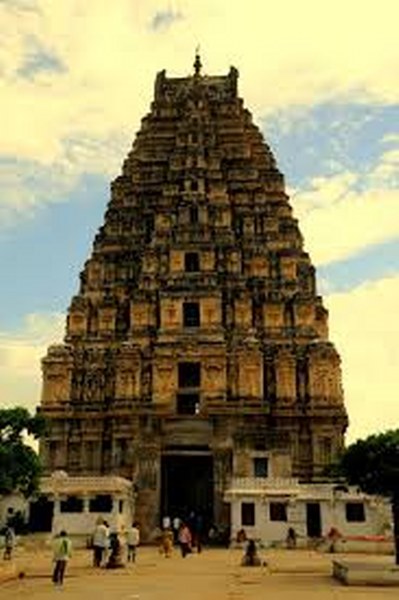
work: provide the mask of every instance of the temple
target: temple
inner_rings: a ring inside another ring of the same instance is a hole
[[[113,183],[104,222],[94,239],[92,252],[81,273],[79,290],[69,305],[64,343],[50,347],[43,361],[43,385],[40,411],[50,423],[39,450],[48,476],[57,469],[78,477],[118,476],[133,482],[135,510],[145,538],[160,523],[161,517],[201,512],[206,522],[229,524],[229,505],[223,497],[233,477],[295,477],[301,482],[315,481],[342,448],[347,421],[341,382],[340,358],[328,335],[328,314],[316,289],[315,270],[306,251],[275,158],[238,94],[238,70],[232,67],[226,76],[206,76],[197,55],[192,76],[170,79],[163,70],[156,76],[154,99],[120,173]]]

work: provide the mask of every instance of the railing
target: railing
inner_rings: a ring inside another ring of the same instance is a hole
[[[265,490],[270,489],[277,490],[275,489],[287,490],[287,488],[296,490],[299,489],[299,481],[295,478],[285,478],[279,477],[275,478],[270,477],[266,478],[232,478],[230,488],[236,490]]]

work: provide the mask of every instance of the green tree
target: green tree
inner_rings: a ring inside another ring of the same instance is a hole
[[[44,431],[45,425],[42,416],[31,416],[27,409],[19,407],[0,409],[0,495],[18,491],[28,496],[37,489],[41,469],[38,455],[26,442],[26,436],[30,435],[37,439]]]
[[[349,483],[357,485],[366,493],[383,495],[390,498],[392,507],[396,564],[399,565],[399,429],[380,434],[370,436],[363,440],[358,440],[347,448],[342,455],[339,466],[340,472],[345,476]]]

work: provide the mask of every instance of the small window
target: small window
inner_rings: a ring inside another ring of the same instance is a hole
[[[189,212],[190,223],[193,224],[194,224],[198,223],[199,219],[199,214],[198,207],[194,206],[191,206]]]
[[[196,180],[191,180],[191,185],[190,183],[191,191],[198,191],[198,181]]]
[[[183,305],[183,327],[199,327],[200,323],[200,307],[198,302],[194,303],[195,302],[184,302]]]
[[[269,506],[270,521],[278,521],[287,522],[287,507],[286,503],[280,502],[271,502]]]
[[[268,459],[264,457],[256,457],[258,458],[254,458],[253,462],[254,468],[254,476],[257,478],[267,478],[268,476]]]
[[[200,387],[200,363],[189,362],[185,363],[179,363],[178,368],[178,384],[179,388],[195,388]]]
[[[185,271],[188,272],[198,272],[200,271],[200,267],[199,254],[195,252],[188,252],[186,253],[185,254]]]
[[[123,513],[124,509],[124,502],[123,500],[119,500],[118,505],[118,511],[121,515]]]
[[[245,503],[245,502],[241,504],[241,522],[242,526],[254,526],[255,524],[255,504],[253,503]]]
[[[109,495],[97,495],[96,497],[91,499],[89,503],[89,511],[92,513],[108,513],[112,512],[112,497]]]
[[[79,513],[83,512],[83,499],[75,496],[68,496],[66,500],[62,500],[60,503],[60,513]]]
[[[364,504],[360,502],[347,502],[346,505],[346,518],[347,522],[363,522],[366,520],[365,515],[365,511]]]
[[[194,415],[199,413],[200,404],[199,403],[199,394],[195,393],[179,393],[177,396],[177,413],[185,415]]]

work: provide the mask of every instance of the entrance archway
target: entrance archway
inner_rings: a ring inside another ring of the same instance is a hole
[[[211,454],[203,455],[174,454],[162,456],[161,466],[161,515],[173,517],[177,516],[184,520],[189,518],[192,513],[202,517],[204,527],[208,527],[213,519],[213,460]]]

